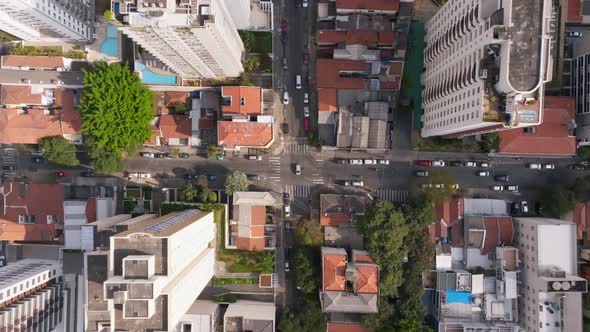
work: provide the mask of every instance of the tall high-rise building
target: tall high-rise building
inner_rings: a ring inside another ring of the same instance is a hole
[[[246,29],[250,27],[251,9],[251,0],[223,0],[237,29]]]
[[[515,218],[515,242],[521,254],[520,266],[519,303],[519,324],[526,332],[541,331],[570,332],[582,332],[582,293],[587,292],[587,280],[578,276],[577,246],[576,239],[576,224],[560,220],[544,218]]]
[[[422,77],[423,93],[422,137],[437,136],[458,137],[499,130],[538,125],[543,121],[543,105],[544,83],[551,80],[552,75],[555,29],[555,10],[552,0],[506,0],[502,1],[488,0],[449,0],[425,26],[426,32],[424,56],[425,71]]]
[[[118,14],[123,15],[124,25],[118,28],[127,36],[174,71],[184,78],[199,78],[238,77],[243,70],[241,59],[244,47],[224,0],[116,0]]]
[[[1,0],[0,5],[0,29],[25,41],[52,41],[65,40],[71,42],[86,43],[92,41],[94,32],[95,0]]]
[[[181,323],[181,319],[213,276],[214,272],[215,249],[211,243],[215,240],[215,226],[212,212],[204,212],[197,210],[187,210],[182,212],[173,213],[154,219],[141,221],[134,224],[127,230],[111,236],[109,250],[99,250],[85,254],[85,285],[86,331],[102,331],[107,328],[111,331],[177,331]]]

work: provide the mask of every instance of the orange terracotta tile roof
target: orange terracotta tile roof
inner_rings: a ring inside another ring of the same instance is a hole
[[[218,121],[218,145],[229,147],[241,146],[256,147],[263,147],[269,144],[273,140],[272,123],[242,122],[222,121]]]
[[[231,101],[229,105],[222,105],[222,114],[231,114],[254,115],[261,114],[262,111],[261,106],[262,99],[261,95],[262,91],[260,87],[230,86],[222,86],[222,98],[227,98]]]
[[[252,225],[250,228],[250,235],[252,238],[263,237],[264,237],[264,226],[262,225]]]
[[[359,30],[338,31],[330,30],[321,30],[316,32],[316,39],[319,44],[330,44],[345,43],[348,45],[366,45],[389,44],[393,44],[395,37],[395,33],[390,31]]]
[[[375,10],[399,10],[399,0],[336,0],[336,9],[352,9]]]
[[[318,110],[321,111],[338,112],[337,103],[337,90],[332,88],[319,88],[318,91]]]
[[[185,91],[166,91],[164,94],[164,105],[167,107],[172,106],[178,102],[186,104],[190,95],[190,93]]]
[[[352,219],[350,214],[349,213],[339,212],[332,212],[330,213],[322,213],[320,217],[320,222],[321,226],[336,226],[350,223]]]
[[[359,323],[344,323],[328,322],[327,325],[327,332],[369,332],[369,330]]]
[[[378,267],[375,265],[370,265],[360,264],[356,266],[357,275],[356,286],[356,292],[359,293],[377,294],[379,291],[379,278]]]
[[[323,291],[345,291],[345,281],[346,259],[346,255],[334,254],[323,254]]]
[[[344,77],[340,76],[341,71],[364,72],[367,70],[367,64],[363,61],[354,60],[332,59],[319,58],[316,62],[316,75],[318,88],[354,89],[363,89],[367,88],[367,80],[361,77]]]
[[[354,258],[354,261],[357,263],[368,263],[373,264],[375,263],[373,259],[367,254],[356,254]]]
[[[252,205],[251,208],[251,225],[265,225],[266,223],[266,207],[262,205]]]
[[[584,233],[589,233],[586,235],[590,235],[590,202],[582,203],[581,202],[576,204],[573,213],[573,221],[577,227],[577,239],[581,241],[584,237]]]
[[[149,128],[152,134],[152,136],[143,144],[148,145],[158,145],[159,139],[160,135],[161,137],[161,132],[159,128],[158,127],[154,125],[150,125],[150,128]]]
[[[0,60],[2,68],[7,67],[25,67],[43,69],[58,70],[56,69],[64,68],[64,62],[63,57],[53,56],[32,56],[10,55],[2,56]]]
[[[37,93],[33,93],[30,86],[4,85],[0,85],[0,104],[11,105],[18,105],[22,104],[31,105],[41,105],[43,102],[42,94]]]
[[[51,115],[46,115],[42,109],[29,109],[27,114],[19,114],[19,109],[2,109],[0,112],[0,143],[9,144],[13,143],[28,144],[37,144],[39,139],[52,136],[62,136],[62,131],[58,113]]]
[[[568,127],[575,118],[576,103],[574,97],[545,96],[544,100],[543,121],[541,125],[535,127],[535,133],[525,133],[523,128],[519,128],[501,131],[499,132],[500,138],[499,152],[509,154],[557,155],[576,155],[576,140],[575,136],[571,136]]]
[[[191,138],[192,122],[188,115],[171,115],[165,114],[160,116],[159,125],[162,137],[166,139],[175,138]]]
[[[199,128],[202,129],[212,129],[215,127],[215,123],[213,119],[212,119],[203,118],[199,119]]]
[[[76,109],[74,104],[75,100],[73,92],[68,90],[61,93],[62,109],[60,114],[60,119],[62,131],[62,134],[67,134],[71,135],[79,133],[82,125],[81,113]]]
[[[54,225],[46,224],[22,224],[2,219],[0,219],[0,241],[19,242],[51,242],[55,235],[55,229]]]
[[[255,238],[237,237],[236,240],[236,245],[237,249],[242,250],[248,250],[252,251],[257,250],[264,250],[265,248],[265,243],[264,238]]]
[[[567,0],[567,9],[566,22],[581,22],[582,20],[582,13],[581,15],[582,7],[581,0]]]

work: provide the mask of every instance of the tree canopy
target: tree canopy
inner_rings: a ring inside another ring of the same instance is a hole
[[[303,246],[318,247],[323,244],[323,235],[322,231],[321,226],[317,220],[305,219],[298,224],[295,230],[295,236],[297,243]]]
[[[306,294],[312,294],[318,291],[320,281],[319,280],[320,271],[317,271],[315,262],[314,261],[314,251],[309,249],[299,249],[292,260],[295,278],[295,284],[299,290]]]
[[[576,201],[576,196],[575,192],[565,187],[555,184],[546,186],[542,189],[539,198],[539,200],[544,209],[544,213],[549,216],[556,218],[560,218],[560,216],[570,211],[575,207]]]
[[[226,192],[228,195],[232,195],[236,192],[245,191],[248,189],[248,182],[246,174],[240,171],[235,171],[227,176],[225,183]]]
[[[322,332],[326,331],[326,323],[318,301],[316,300],[306,299],[303,304],[304,305],[298,306],[299,310],[292,311],[286,310],[281,317],[278,325],[277,330],[281,332]]]
[[[39,141],[39,145],[43,155],[48,161],[54,164],[62,166],[75,166],[79,165],[79,161],[76,156],[76,152],[77,150],[76,146],[62,136],[57,136],[55,137],[47,137],[43,138]]]
[[[152,93],[145,87],[137,76],[126,66],[118,63],[110,64],[99,62],[93,70],[85,71],[84,82],[84,88],[80,104],[80,109],[83,121],[82,132],[90,139],[91,143],[87,145],[92,162],[98,170],[113,169],[112,165],[117,163],[122,151],[136,150],[147,140],[152,136],[149,128],[150,122],[153,118],[152,107]],[[109,162],[105,166],[103,158]],[[90,150],[96,150],[101,153],[94,153]]]

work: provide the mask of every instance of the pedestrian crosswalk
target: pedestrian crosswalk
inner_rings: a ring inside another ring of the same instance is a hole
[[[406,190],[384,189],[380,189],[376,191],[376,198],[382,201],[388,201],[392,202],[401,203],[406,202],[408,198],[408,191]]]
[[[324,165],[324,160],[322,159],[318,159],[314,160],[314,168],[318,173],[314,173],[312,178],[312,182],[315,184],[325,184],[325,181],[323,177],[319,174],[323,169]]]
[[[300,143],[285,143],[284,148],[285,154],[294,155],[305,155],[309,154],[309,145]]]
[[[310,191],[311,187],[308,185],[287,185],[285,191],[293,198],[306,198],[310,196]]]
[[[271,156],[269,157],[269,161],[270,171],[271,173],[269,177],[272,181],[280,181],[281,177],[281,158],[276,156]]]

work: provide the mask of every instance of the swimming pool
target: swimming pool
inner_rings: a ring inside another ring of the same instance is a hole
[[[449,303],[459,303],[470,304],[471,302],[471,295],[469,292],[463,291],[457,291],[447,290],[446,294],[447,298],[446,302]]]
[[[173,75],[164,75],[158,74],[146,68],[141,74],[142,82],[146,84],[152,84],[159,85],[157,84],[168,85],[175,85],[177,82],[177,77]]]
[[[106,30],[107,32],[107,38],[101,43],[100,48],[100,53],[104,54],[111,57],[119,57],[118,42],[118,32],[116,27],[112,25],[109,25]]]

